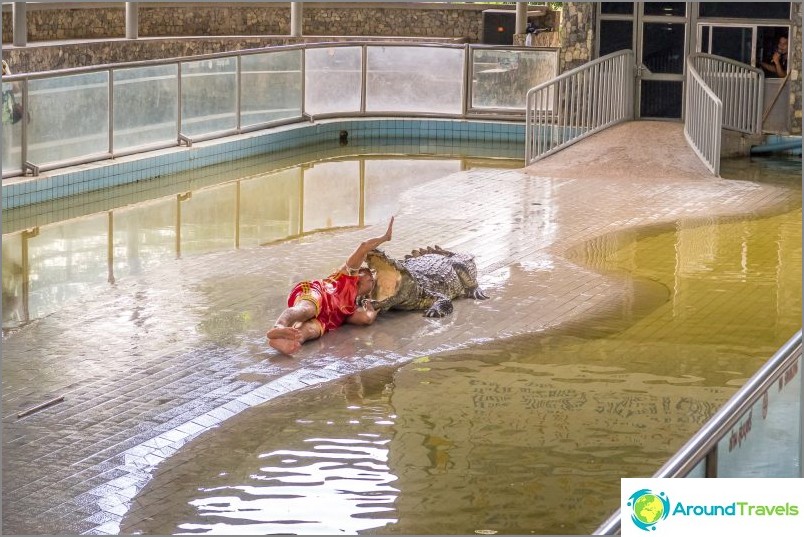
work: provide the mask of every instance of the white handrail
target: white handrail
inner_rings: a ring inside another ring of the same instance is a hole
[[[634,111],[633,92],[634,53],[630,50],[623,50],[605,56],[567,72],[528,91],[526,103],[526,164],[530,164],[610,126],[633,118]]]
[[[689,56],[688,65],[693,67],[704,82],[723,103],[723,128],[749,134],[761,133],[762,111],[764,96],[764,74],[762,70],[740,62],[712,54],[694,53]]]
[[[692,438],[651,477],[656,478],[684,478],[700,463],[706,459],[716,449],[718,444],[745,415],[749,413],[754,404],[775,384],[781,376],[802,357],[802,331],[798,330],[705,424]],[[603,524],[596,529],[593,535],[614,535],[620,531],[621,510],[617,509]]]
[[[691,63],[688,66],[687,80],[686,111],[684,126],[684,136],[694,151],[713,174],[719,176],[723,109],[723,103],[707,85]]]

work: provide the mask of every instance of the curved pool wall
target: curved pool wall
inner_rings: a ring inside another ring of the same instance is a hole
[[[157,178],[162,176],[255,156],[328,143],[340,143],[341,131],[347,131],[349,145],[385,140],[392,141],[408,140],[419,141],[419,153],[435,153],[439,148],[465,142],[481,142],[489,144],[523,143],[525,135],[524,122],[443,119],[347,118],[290,125],[197,143],[187,147],[175,147],[56,170],[39,176],[4,180],[2,187],[2,209],[11,209],[113,187]]]

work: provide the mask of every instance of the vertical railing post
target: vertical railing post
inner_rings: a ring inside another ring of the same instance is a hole
[[[241,112],[242,96],[243,87],[242,82],[242,57],[239,53],[236,57],[236,127],[238,132],[241,132],[242,122],[242,116]]]
[[[182,137],[182,98],[183,85],[182,78],[182,62],[177,62],[177,114],[176,137],[178,142],[181,143]]]
[[[364,44],[361,47],[361,76],[360,99],[360,110],[361,114],[365,114],[366,110],[367,90],[367,67],[368,55],[367,51],[368,45]]]
[[[468,44],[466,44],[464,48],[464,61],[462,89],[462,96],[461,100],[462,104],[462,109],[461,114],[463,118],[466,118],[470,105],[469,101],[470,101],[472,93],[471,86],[473,63],[473,58],[471,58],[472,52]]]
[[[27,115],[30,109],[29,80],[27,77],[22,82],[22,99],[23,109],[26,116],[23,119],[21,127],[20,156],[20,164],[24,175],[26,172],[26,163],[28,159],[28,136],[29,138]]]
[[[108,142],[108,151],[110,155],[114,155],[114,72],[112,68],[107,71],[108,75]]]

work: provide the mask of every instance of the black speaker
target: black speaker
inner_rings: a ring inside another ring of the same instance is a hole
[[[482,12],[483,30],[483,34],[482,43],[492,45],[512,45],[515,28],[516,16],[516,12],[512,10],[489,9]]]

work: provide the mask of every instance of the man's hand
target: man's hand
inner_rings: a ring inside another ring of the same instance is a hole
[[[385,234],[381,236],[363,241],[351,255],[347,259],[345,267],[347,274],[349,270],[355,271],[360,268],[360,267],[365,260],[368,253],[384,242],[391,240],[394,220],[394,217],[391,217]]]
[[[392,230],[394,221],[394,217],[392,216],[389,222],[385,235],[382,237],[386,242],[391,240],[392,236]]]

